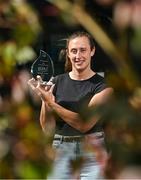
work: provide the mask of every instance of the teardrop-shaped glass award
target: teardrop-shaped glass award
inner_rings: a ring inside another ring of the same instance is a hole
[[[53,77],[54,73],[54,66],[53,62],[51,58],[45,51],[41,50],[40,51],[39,57],[34,61],[34,62],[31,67],[31,72],[34,78],[36,79],[37,75],[40,75],[43,81],[46,82],[47,82]]]

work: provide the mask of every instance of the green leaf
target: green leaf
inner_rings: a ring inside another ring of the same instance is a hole
[[[19,49],[16,54],[15,57],[16,55],[16,60],[19,64],[24,63],[25,63],[30,60],[33,60],[36,56],[36,54],[33,49],[29,46],[25,46],[25,47]]]
[[[2,56],[5,64],[7,65],[11,65],[15,64],[15,60],[16,48],[16,44],[15,43],[10,41],[10,42],[4,44],[3,48],[2,49]]]

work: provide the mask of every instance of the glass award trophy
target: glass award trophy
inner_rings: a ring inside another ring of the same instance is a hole
[[[46,85],[49,81],[53,80],[54,72],[54,66],[53,62],[51,58],[45,51],[41,50],[40,51],[39,57],[34,61],[34,62],[31,67],[31,72],[32,76],[36,79],[38,74],[42,79],[42,84]]]

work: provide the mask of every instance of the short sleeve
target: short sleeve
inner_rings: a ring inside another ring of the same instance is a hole
[[[52,81],[53,84],[55,84],[53,91],[54,96],[56,93],[57,84],[58,76],[55,76]]]
[[[97,74],[96,74],[95,78],[94,76],[95,80],[94,78],[95,86],[94,92],[95,94],[100,92],[107,88],[108,88],[108,86],[106,82],[105,83],[105,78]]]
[[[101,82],[100,82],[96,85],[95,90],[95,94],[96,94],[107,88],[109,86],[103,81]]]

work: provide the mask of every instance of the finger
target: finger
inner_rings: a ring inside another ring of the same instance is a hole
[[[43,95],[40,91],[37,91],[38,96],[40,97],[43,102],[45,99]]]
[[[53,91],[55,84],[53,84],[49,90],[50,92],[54,92]]]
[[[45,90],[42,89],[40,85],[36,85],[38,86],[36,88],[39,93],[40,95],[40,93],[43,94],[45,93]]]
[[[49,81],[46,83],[45,90],[48,91],[50,89],[53,84],[51,81]]]
[[[28,80],[28,84],[29,84],[35,81],[35,80],[36,79],[32,78]]]
[[[41,77],[42,76],[37,75],[37,81],[40,81],[38,82],[43,83],[43,81]]]
[[[29,86],[30,84],[34,85],[37,84],[37,81],[33,78],[29,80],[28,81]]]
[[[41,98],[42,97],[42,93],[38,90],[36,88],[36,94]]]
[[[48,91],[49,90],[51,86],[47,86],[49,85],[45,86],[45,91]]]
[[[55,77],[51,77],[49,81],[50,82],[52,82],[53,84],[54,78]]]
[[[37,88],[40,87],[42,82],[41,83],[41,79],[37,79]]]
[[[33,78],[31,79],[26,83],[30,86],[30,87],[34,90],[37,84],[34,78]]]
[[[48,86],[52,86],[53,84],[53,82],[49,81],[47,83]]]
[[[41,88],[40,87],[36,87],[35,90],[36,94],[39,96],[40,96],[41,99],[44,100],[44,94]]]

